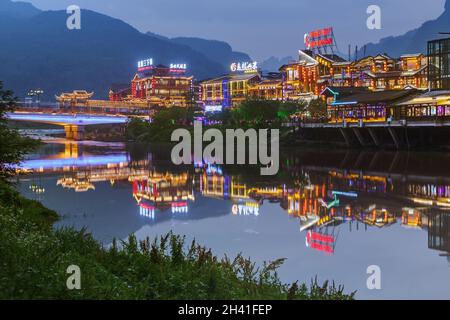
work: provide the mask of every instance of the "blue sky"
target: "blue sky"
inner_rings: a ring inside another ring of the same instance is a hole
[[[297,50],[303,47],[303,33],[319,28],[333,26],[340,49],[344,52],[349,44],[356,45],[377,41],[382,37],[402,34],[421,25],[425,21],[436,18],[443,12],[445,0],[350,0],[229,0],[225,1],[213,0],[41,0],[24,0],[32,3],[37,7],[45,10],[65,9],[68,5],[77,4],[82,8],[94,10],[123,20],[142,31],[150,31],[171,37],[178,36],[191,36],[228,41],[236,50],[248,53],[254,58],[261,60],[273,55],[279,57],[296,54]],[[382,30],[368,30],[366,26],[367,15],[366,10],[370,4],[379,5],[382,10]]]

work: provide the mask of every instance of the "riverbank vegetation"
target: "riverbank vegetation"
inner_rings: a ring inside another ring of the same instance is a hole
[[[326,115],[326,105],[321,99],[313,100],[308,103],[305,101],[294,102],[286,101],[266,100],[249,98],[241,103],[237,108],[227,108],[220,112],[209,113],[203,114],[201,109],[193,107],[185,108],[173,107],[160,110],[154,117],[151,122],[137,118],[132,119],[127,125],[126,132],[126,137],[128,141],[149,143],[171,143],[171,133],[178,128],[185,128],[192,131],[194,119],[200,119],[209,126],[222,130],[240,128],[244,129],[253,128],[258,129],[265,128],[280,129],[281,137],[287,140],[287,136],[291,129],[282,125],[287,123],[294,122],[306,117],[321,119]]]
[[[13,164],[19,164],[25,154],[35,147],[36,143],[20,136],[15,130],[8,127],[4,115],[7,109],[14,106],[13,93],[4,91],[0,88],[0,137],[1,154],[0,163],[0,284],[0,299],[352,299],[355,294],[346,294],[343,287],[326,282],[321,286],[315,280],[309,286],[296,283],[287,286],[279,280],[276,271],[284,260],[280,259],[257,268],[254,263],[240,255],[233,259],[216,257],[213,253],[195,242],[187,243],[184,238],[170,233],[153,240],[148,238],[140,241],[131,235],[126,241],[114,241],[111,246],[105,247],[94,239],[86,230],[76,230],[69,228],[55,229],[53,223],[59,219],[58,214],[36,201],[26,199],[19,194],[10,181],[14,174]],[[68,267],[74,265],[80,268],[80,289],[68,290],[67,283],[69,278]]]
[[[345,294],[343,288],[327,283],[320,285],[315,281],[310,286],[294,284],[283,286],[276,274],[276,270],[284,260],[274,261],[259,269],[249,260],[241,256],[233,259],[215,257],[211,251],[194,242],[187,244],[183,237],[169,234],[152,241],[148,239],[138,242],[133,235],[126,241],[119,243],[115,242],[108,248],[103,247],[84,230],[78,231],[67,229],[54,230],[51,225],[57,215],[35,202],[22,199],[14,190],[2,188],[0,211],[0,252],[2,259],[0,266],[0,299],[350,299],[354,296]],[[78,265],[81,271],[81,290],[68,290],[66,286],[68,275],[65,270],[71,265]]]

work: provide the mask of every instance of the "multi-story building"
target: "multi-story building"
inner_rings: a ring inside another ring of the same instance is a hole
[[[359,74],[364,75],[360,85],[370,87],[368,88],[375,91],[384,90],[389,90],[402,89],[409,87],[420,89],[427,89],[427,65],[426,60],[423,54],[409,54],[407,55],[403,55],[397,60],[393,59],[386,55],[379,55],[375,57],[366,57],[364,63],[355,65],[356,69]],[[365,69],[370,66],[370,70]]]
[[[236,107],[249,96],[250,87],[260,82],[261,78],[260,73],[244,73],[242,74],[231,74],[201,82],[201,87],[202,101],[205,106],[221,106],[222,108],[231,107]]]
[[[190,95],[193,94],[193,77],[185,74],[186,69],[185,65],[175,65],[168,67],[163,65],[159,65],[154,67],[151,65],[145,68],[141,68],[135,75],[131,82],[131,86],[117,85],[112,86],[109,93],[109,99],[112,101],[125,101],[144,102],[150,106],[168,107],[173,106],[185,107],[189,105],[191,100]]]
[[[445,39],[441,39],[430,41],[428,43],[428,63],[429,67],[428,72],[428,77],[429,85],[431,90],[450,90],[450,38]]]
[[[283,81],[281,73],[270,73],[264,77],[260,82],[255,83],[249,87],[249,95],[254,98],[258,99],[271,100],[283,100]]]
[[[384,54],[369,56],[353,62],[346,60],[335,54],[322,54],[299,50],[299,61],[282,66],[279,71],[283,73],[283,97],[287,100],[295,100],[318,96],[328,87],[363,87],[373,91],[396,90],[407,88],[427,89],[427,71],[428,67],[427,60],[423,54],[413,54],[403,55],[398,59],[394,59]]]
[[[283,76],[283,100],[298,100],[304,98],[308,98],[311,94],[318,93],[319,90],[317,86],[318,74],[318,61],[312,57],[312,53],[309,51],[305,51],[299,50],[299,60],[285,65],[281,66],[279,70]]]
[[[131,95],[133,99],[143,99],[153,106],[160,106],[164,107],[175,106],[186,107],[189,103],[189,96],[192,92],[193,81],[193,77],[185,75],[182,69],[172,68],[160,65],[148,72],[136,74],[131,83]]]

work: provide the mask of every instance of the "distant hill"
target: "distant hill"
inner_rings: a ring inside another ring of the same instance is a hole
[[[168,64],[172,62],[187,63],[190,71],[198,80],[223,74],[228,70],[219,62],[224,56],[213,57],[213,52],[202,53],[179,41],[168,40],[160,36],[144,34],[123,21],[88,10],[82,10],[81,21],[81,30],[70,30],[66,28],[67,13],[63,11],[41,11],[29,4],[7,0],[0,0],[0,62],[0,80],[5,81],[5,86],[14,90],[19,97],[23,97],[30,89],[41,88],[45,91],[44,98],[53,100],[54,94],[75,89],[84,89],[95,92],[96,98],[105,98],[112,83],[129,82],[136,70],[136,64],[138,60],[150,57],[158,64]]]
[[[450,36],[439,35],[438,32],[450,32],[450,0],[447,0],[445,6],[445,10],[443,14],[436,19],[426,22],[418,28],[410,31],[403,35],[394,37],[389,37],[381,39],[380,42],[375,44],[371,43],[366,45],[366,54],[371,55],[375,55],[379,53],[386,53],[393,57],[398,57],[403,54],[408,53],[427,53],[427,41],[434,39],[445,37],[450,37]]]
[[[246,61],[250,61],[252,59],[246,54],[241,52],[237,52],[233,51],[231,46],[227,43],[222,41],[212,40],[207,40],[199,38],[189,37],[178,37],[176,38],[172,38],[171,41],[178,44],[186,45],[195,50],[202,53],[209,58],[214,61],[221,64],[226,68],[228,68],[232,62]]]
[[[40,10],[35,7],[31,4],[26,2],[12,2],[9,0],[0,0],[0,16],[7,16],[17,18],[29,18],[34,15],[40,13]]]
[[[282,58],[278,58],[273,56],[259,63],[260,68],[265,72],[278,72],[279,69],[282,65],[287,64],[292,61],[293,61],[297,60],[291,56],[289,56]]]
[[[240,52],[233,51],[232,47],[227,43],[223,41],[213,40],[208,40],[200,38],[192,37],[180,37],[170,38],[150,32],[147,33],[147,34],[157,38],[166,40],[179,45],[183,45],[187,46],[196,51],[201,53],[207,57],[211,60],[221,64],[224,68],[228,69],[228,68],[232,62],[247,61],[251,61],[250,56],[244,53]]]

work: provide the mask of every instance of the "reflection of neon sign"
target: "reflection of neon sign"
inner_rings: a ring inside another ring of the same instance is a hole
[[[305,45],[307,50],[320,47],[329,46],[333,44],[333,40],[332,36],[333,32],[333,28],[329,28],[321,29],[310,32],[304,35],[304,39]]]
[[[142,71],[152,69],[153,65],[153,59],[151,58],[147,58],[149,59],[146,59],[138,61],[137,66],[138,64],[138,71]]]
[[[247,202],[249,203],[241,204],[234,204],[232,207],[232,211],[233,215],[248,216],[252,215],[257,216],[259,216],[259,205],[255,203],[253,203]]]
[[[172,213],[187,213],[188,211],[188,203],[186,202],[172,202],[171,205]]]
[[[357,198],[358,196],[358,194],[354,192],[346,192],[336,191],[332,191],[332,194],[335,196],[340,195],[338,196],[350,197]]]
[[[234,72],[243,72],[247,73],[256,72],[258,71],[258,64],[255,60],[254,62],[244,62],[232,63],[230,67],[231,71]]]
[[[153,220],[154,218],[155,220],[155,207],[144,203],[140,203],[139,206],[139,212],[141,216],[149,218]]]
[[[340,200],[338,199],[336,194],[334,194],[334,199],[330,203],[326,203],[324,199],[320,198],[318,200],[321,205],[326,208],[329,209],[333,207],[339,206],[340,202]]]
[[[309,231],[308,231],[306,235],[306,246],[312,249],[325,252],[328,253],[334,253],[334,249],[333,247],[334,241],[334,237],[329,235],[324,235],[317,232]]]
[[[222,175],[223,173],[222,169],[218,166],[213,164],[209,164],[209,162],[207,165],[206,172],[208,175],[212,175],[216,174],[218,175]]]

